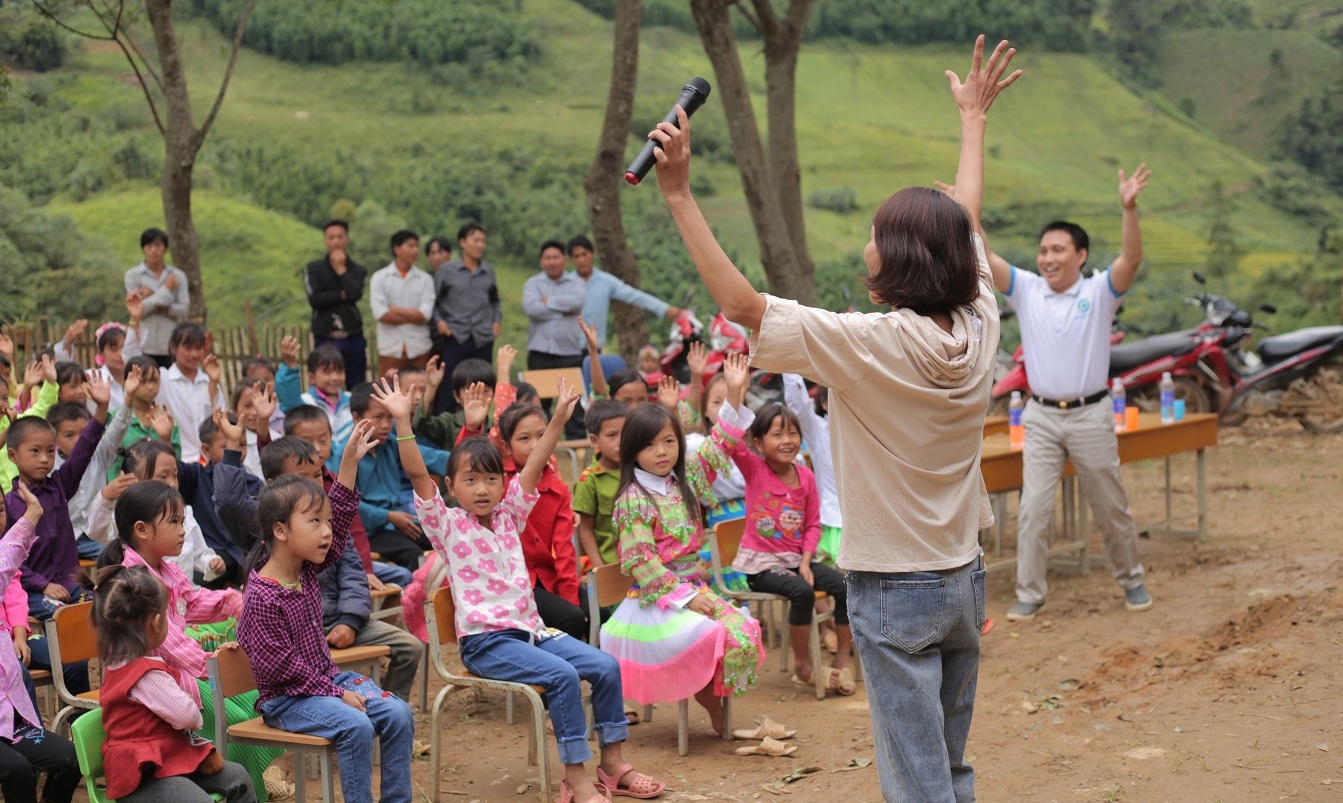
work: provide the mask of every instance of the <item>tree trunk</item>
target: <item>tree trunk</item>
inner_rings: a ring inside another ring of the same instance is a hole
[[[764,149],[756,122],[745,75],[738,56],[727,3],[723,0],[690,0],[692,13],[706,52],[714,68],[717,83],[715,96],[722,98],[734,152],[760,249],[761,258],[772,292],[782,297],[793,298],[805,304],[816,304],[814,281],[810,271],[804,272],[775,183],[765,159]],[[793,164],[796,170],[796,144],[792,142]]]
[[[161,194],[173,263],[187,275],[190,300],[189,318],[203,322],[206,312],[202,283],[197,238],[191,211],[192,178],[198,145],[198,132],[192,119],[187,81],[172,17],[171,0],[146,0],[145,4],[155,41],[166,109],[164,128],[165,158],[161,180]]]
[[[796,69],[806,21],[813,0],[792,0],[783,20],[776,19],[769,0],[753,0],[762,23],[769,18],[769,23],[763,25],[767,106],[769,161],[772,180],[798,264],[799,282],[814,288],[814,267],[809,255],[805,224],[796,131]]]
[[[637,77],[640,29],[642,10],[641,0],[618,0],[615,5],[612,69],[607,106],[596,155],[585,179],[584,186],[597,254],[604,269],[631,285],[638,286],[640,279],[637,259],[628,243],[621,215],[620,193],[623,176],[622,164],[629,135]],[[637,352],[648,340],[645,312],[641,309],[616,301],[615,317],[621,355],[631,367],[637,364]]]

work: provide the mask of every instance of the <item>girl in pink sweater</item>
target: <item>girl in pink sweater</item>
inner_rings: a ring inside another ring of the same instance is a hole
[[[736,417],[748,433],[728,453],[745,479],[746,528],[732,568],[745,575],[751,591],[783,595],[790,599],[789,625],[796,669],[791,681],[803,686],[813,686],[813,668],[808,647],[809,633],[818,589],[834,599],[839,648],[827,680],[827,687],[847,696],[855,692],[854,678],[850,667],[852,638],[849,624],[844,581],[838,570],[813,560],[821,537],[819,493],[813,471],[796,461],[801,451],[801,429],[796,415],[782,403],[771,403],[762,408],[751,422],[749,408],[725,405],[721,413],[731,424]]]

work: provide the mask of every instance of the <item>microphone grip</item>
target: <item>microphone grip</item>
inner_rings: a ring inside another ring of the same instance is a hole
[[[640,152],[628,167],[624,177],[627,182],[632,185],[638,185],[656,164],[654,150],[660,146],[658,142],[650,138],[645,143]],[[695,92],[686,89],[662,121],[680,128],[675,108],[679,106],[685,109],[688,117],[694,113],[703,103],[702,98]]]

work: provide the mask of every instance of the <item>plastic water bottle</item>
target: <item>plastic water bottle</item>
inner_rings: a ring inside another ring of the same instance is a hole
[[[1116,377],[1113,381],[1110,392],[1113,407],[1114,419],[1114,428],[1116,433],[1123,433],[1126,429],[1126,410],[1127,406],[1126,391],[1122,380]]]
[[[1159,385],[1160,395],[1160,411],[1162,424],[1169,424],[1175,421],[1174,407],[1175,403],[1175,385],[1170,372],[1163,372]]]
[[[1022,415],[1024,407],[1024,401],[1020,391],[1012,391],[1009,403],[1009,430],[1010,448],[1014,451],[1021,451],[1024,445],[1024,426],[1022,422]]]

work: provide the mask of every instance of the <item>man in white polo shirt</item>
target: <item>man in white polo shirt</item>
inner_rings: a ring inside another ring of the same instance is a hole
[[[1119,170],[1119,193],[1123,209],[1121,254],[1108,268],[1083,279],[1081,272],[1089,254],[1089,237],[1081,227],[1064,221],[1049,222],[1041,231],[1037,259],[1038,275],[1016,268],[989,251],[995,284],[1017,312],[1032,393],[1022,417],[1026,432],[1023,454],[1023,486],[1018,514],[1016,603],[1006,615],[1009,620],[1031,620],[1045,604],[1048,555],[1047,530],[1054,511],[1056,490],[1066,463],[1070,457],[1099,527],[1118,583],[1124,589],[1128,610],[1146,610],[1154,604],[1143,583],[1144,570],[1138,555],[1137,534],[1121,477],[1112,406],[1107,404],[1110,336],[1113,318],[1142,261],[1142,241],[1136,202],[1150,174],[1144,163],[1129,177]]]

